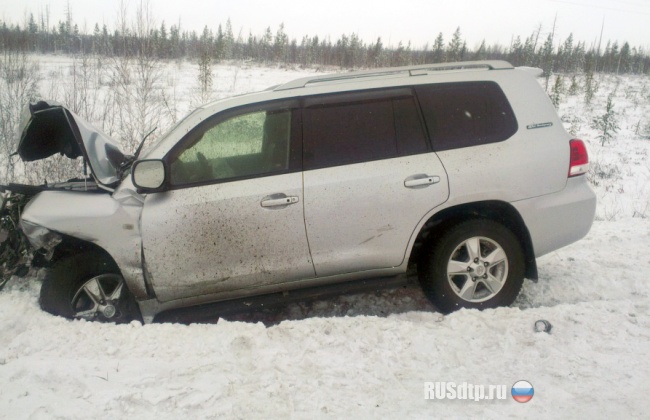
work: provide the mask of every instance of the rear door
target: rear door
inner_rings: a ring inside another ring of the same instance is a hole
[[[303,111],[304,149],[303,153],[305,214],[307,234],[317,277],[399,266],[404,262],[409,241],[418,224],[429,211],[447,200],[449,193],[446,173],[439,159],[429,146],[412,88],[397,88],[311,97],[305,100]]]

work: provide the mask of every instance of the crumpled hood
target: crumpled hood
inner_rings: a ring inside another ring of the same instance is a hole
[[[120,150],[117,142],[89,123],[56,102],[48,101],[40,101],[29,105],[23,113],[20,127],[18,147],[17,152],[23,161],[29,162],[44,159],[58,153],[72,159],[83,156],[87,162],[97,182],[106,186],[112,186],[119,181],[123,166],[130,160]]]

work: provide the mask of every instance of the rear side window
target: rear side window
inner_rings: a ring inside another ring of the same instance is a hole
[[[308,98],[303,111],[304,143],[303,165],[305,170],[356,163],[426,152],[428,148],[426,138],[411,89],[399,89],[392,91],[350,93]]]
[[[457,83],[415,86],[427,128],[435,151],[440,151],[502,141],[507,139],[517,132],[518,126],[512,109],[505,95],[499,86],[493,82],[465,82]]]

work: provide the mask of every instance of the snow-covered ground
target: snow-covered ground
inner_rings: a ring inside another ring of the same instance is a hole
[[[445,316],[436,312],[412,282],[402,288],[289,305],[231,317],[209,324],[107,325],[62,319],[42,312],[38,306],[38,280],[13,280],[0,295],[0,418],[113,418],[120,416],[162,419],[186,416],[193,418],[316,418],[320,417],[371,418],[465,418],[470,417],[493,418],[645,418],[650,410],[650,400],[644,395],[650,385],[650,295],[647,277],[650,272],[650,140],[642,136],[650,114],[650,78],[604,76],[591,106],[584,106],[583,95],[565,96],[559,112],[578,136],[588,142],[594,169],[590,175],[599,199],[597,218],[589,235],[581,241],[538,259],[540,282],[527,282],[513,307],[482,311],[464,310]],[[217,95],[266,87],[312,71],[216,66],[215,73],[226,75]],[[506,401],[426,400],[424,383],[436,381],[507,386]],[[591,126],[592,118],[603,113],[607,96],[613,91],[620,130],[611,143],[601,147]],[[510,387],[519,380],[529,381],[535,388],[534,398],[524,405],[509,398]],[[187,62],[174,70],[179,89],[190,88],[195,68]],[[535,320],[548,320],[553,326],[550,334],[534,331]]]

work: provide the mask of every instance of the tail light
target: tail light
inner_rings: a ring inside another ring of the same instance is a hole
[[[585,145],[583,141],[578,139],[571,139],[570,142],[570,166],[568,174],[568,177],[572,177],[584,174],[588,171],[589,167],[589,162],[587,150]]]

